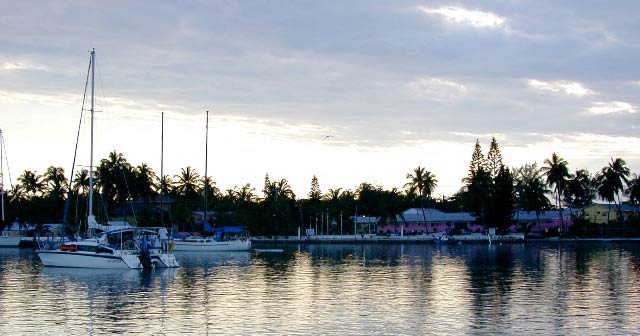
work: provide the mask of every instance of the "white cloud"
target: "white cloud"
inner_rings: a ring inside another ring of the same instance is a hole
[[[595,102],[587,111],[587,113],[595,115],[603,115],[612,114],[627,113],[632,114],[637,113],[637,107],[631,104],[626,102],[616,101],[612,101],[608,102]]]
[[[464,140],[465,141],[471,141],[474,139],[488,139],[495,138],[500,141],[504,141],[507,139],[507,135],[502,133],[476,133],[468,132],[454,131],[449,133],[457,139],[462,138],[469,138]]]
[[[433,8],[425,6],[419,6],[418,9],[426,14],[442,16],[447,20],[460,24],[468,25],[477,28],[496,28],[504,25],[505,18],[490,12],[486,12],[475,10],[469,10],[464,8],[452,6]]]
[[[0,91],[0,104],[16,104],[35,103],[44,105],[57,107],[68,106],[70,102],[76,104],[81,100],[81,96],[60,94],[56,95],[48,95],[29,93],[16,92],[4,91]]]
[[[530,87],[536,90],[547,91],[557,93],[562,93],[567,95],[581,97],[586,95],[593,94],[593,91],[585,87],[581,84],[577,82],[560,80],[558,81],[548,82],[532,79],[528,81]]]
[[[2,69],[6,70],[7,71],[30,70],[38,70],[47,71],[48,69],[45,65],[39,64],[35,64],[24,62],[6,62],[2,65]]]
[[[468,91],[467,87],[463,85],[447,79],[437,78],[421,78],[414,81],[407,83],[406,87],[411,95],[416,98],[443,101],[447,101],[455,98]]]

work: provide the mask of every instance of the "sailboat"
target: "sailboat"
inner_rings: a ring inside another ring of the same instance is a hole
[[[0,193],[1,213],[0,234],[0,247],[18,247],[21,239],[19,223],[13,223],[9,228],[5,227],[5,202],[4,179],[4,162],[6,157],[4,152],[5,146],[2,130],[0,130]]]
[[[214,228],[209,224],[207,206],[207,186],[208,188],[207,173],[208,143],[208,117],[209,111],[207,111],[206,126],[205,157],[205,181],[204,200],[203,223],[203,232],[213,234],[212,236],[202,237],[189,236],[174,240],[174,251],[205,251],[209,252],[232,251],[248,251],[251,247],[251,241],[249,237],[249,233],[246,227],[226,227]]]
[[[178,267],[179,265],[174,255],[163,250],[160,241],[158,231],[150,228],[124,227],[115,228],[98,224],[93,213],[93,134],[94,100],[95,54],[95,48],[90,53],[91,99],[91,143],[87,226],[94,231],[98,229],[107,230],[94,237],[71,242],[64,242],[56,246],[41,245],[36,253],[45,266],[86,268],[116,268],[129,269],[156,268],[167,268]]]

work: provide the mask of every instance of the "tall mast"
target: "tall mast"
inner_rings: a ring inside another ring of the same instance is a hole
[[[208,182],[207,178],[208,158],[208,120],[209,112],[207,109],[206,114],[206,125],[205,146],[205,174],[204,201],[204,224],[208,224],[207,207],[207,192]],[[203,230],[208,227],[206,226],[207,225],[203,226]]]
[[[161,164],[160,189],[160,203],[161,207],[160,208],[161,226],[164,227],[164,216],[163,195],[164,188],[163,167],[163,150],[164,128],[164,112],[162,112],[161,127]]]
[[[90,132],[91,136],[90,153],[89,180],[89,186],[88,209],[88,216],[93,216],[93,155],[94,147],[93,149],[94,129],[94,96],[95,62],[95,48],[93,48],[90,53],[91,75],[91,101],[90,110],[91,118],[90,127],[91,131]]]

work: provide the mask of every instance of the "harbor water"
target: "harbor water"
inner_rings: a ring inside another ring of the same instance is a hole
[[[640,243],[602,242],[513,243],[511,244],[466,244],[444,245],[416,244],[320,244],[258,245],[262,251],[215,253],[189,252],[176,253],[181,268],[147,271],[136,270],[93,270],[43,267],[32,249],[0,248],[0,335],[180,335],[503,335],[526,334],[569,335],[640,335]]]

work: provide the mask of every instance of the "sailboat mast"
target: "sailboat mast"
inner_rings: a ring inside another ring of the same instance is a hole
[[[207,177],[208,161],[208,132],[209,112],[207,109],[206,114],[206,124],[205,147],[205,175],[204,198],[204,223],[208,225],[207,206],[207,193],[208,181]],[[206,225],[203,227],[203,231],[208,228]]]
[[[91,116],[90,120],[90,134],[91,139],[90,150],[89,182],[88,210],[88,216],[93,216],[93,164],[93,155],[94,147],[93,149],[94,131],[94,98],[95,58],[95,49],[94,47],[90,53],[91,62],[90,60],[91,68],[91,99],[90,112]]]
[[[161,163],[160,190],[160,208],[161,226],[164,227],[164,216],[163,193],[164,189],[163,160],[163,154],[164,132],[164,112],[162,112],[161,117]]]

